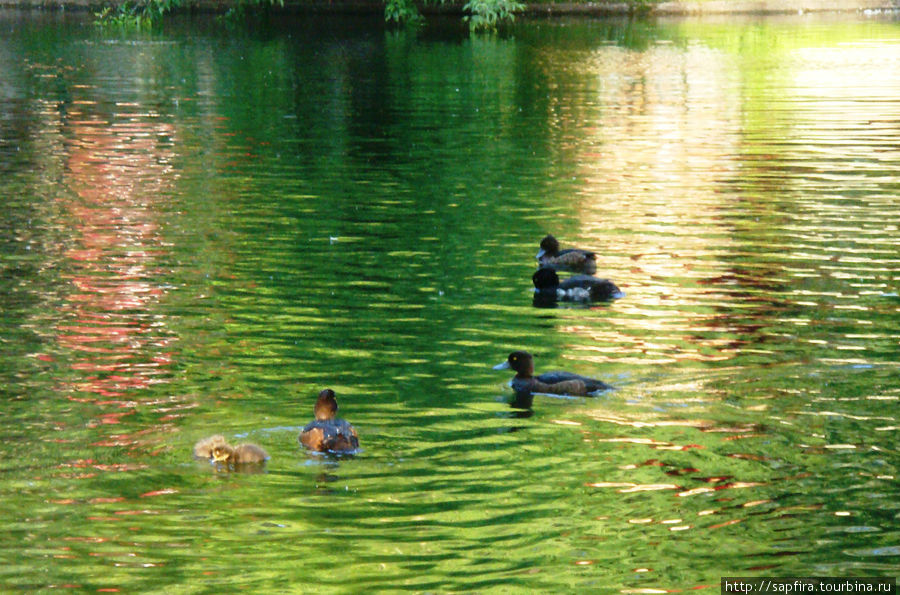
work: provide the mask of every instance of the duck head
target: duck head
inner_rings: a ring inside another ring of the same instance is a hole
[[[517,374],[517,376],[528,378],[533,376],[534,366],[533,357],[528,352],[522,351],[513,351],[508,357],[506,361],[492,368],[498,370],[513,369]]]
[[[544,237],[540,243],[540,249],[535,258],[539,260],[547,255],[554,255],[558,253],[559,249],[559,244],[556,238],[551,234],[549,234]]]
[[[338,405],[335,398],[335,392],[331,389],[324,389],[319,394],[314,409],[315,419],[318,421],[326,421],[334,418],[338,409]]]
[[[549,267],[542,267],[533,274],[532,281],[537,292],[544,293],[553,293],[554,297],[559,286],[560,280],[558,275],[555,270]]]
[[[233,448],[227,444],[221,444],[214,447],[211,453],[211,461],[215,463],[227,463],[233,454]]]

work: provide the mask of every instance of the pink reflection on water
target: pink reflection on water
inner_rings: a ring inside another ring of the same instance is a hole
[[[141,404],[140,392],[160,383],[169,382],[174,335],[168,331],[165,317],[156,306],[167,291],[162,279],[168,271],[159,262],[167,250],[157,218],[177,176],[172,166],[174,127],[151,113],[128,113],[94,114],[86,112],[97,106],[77,103],[62,124],[66,155],[64,182],[70,192],[59,202],[70,233],[64,255],[67,260],[62,278],[69,283],[56,328],[56,340],[66,353],[72,373],[63,388],[67,400],[96,405],[96,416],[86,424],[97,429],[123,427]],[[148,440],[128,431],[102,436],[92,445],[132,448]],[[128,467],[90,465],[96,469],[117,471]]]

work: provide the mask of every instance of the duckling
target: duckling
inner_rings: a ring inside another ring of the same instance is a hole
[[[211,455],[212,462],[217,463],[222,463],[228,465],[259,465],[264,463],[269,459],[269,455],[264,449],[257,445],[250,443],[243,443],[233,447],[227,444],[216,445],[213,449]]]
[[[540,249],[536,256],[541,266],[551,267],[558,270],[564,270],[592,275],[597,271],[595,252],[575,248],[560,250],[559,242],[551,233],[541,240]]]
[[[202,459],[210,459],[215,448],[226,445],[226,441],[223,435],[213,435],[213,436],[199,440],[193,447],[193,454],[195,458]]]
[[[315,419],[304,427],[298,438],[299,442],[309,449],[315,451],[348,452],[359,448],[358,434],[354,427],[345,420],[335,418],[338,407],[333,389],[324,389],[319,394],[314,409]]]
[[[508,357],[506,361],[494,367],[495,370],[512,369],[517,372],[511,383],[518,399],[533,392],[553,394],[581,396],[587,396],[599,391],[611,389],[611,386],[599,380],[567,372],[548,372],[534,377],[534,364],[532,355],[524,351],[514,351]]]
[[[624,297],[624,293],[611,281],[586,275],[574,275],[561,282],[555,270],[549,267],[542,267],[535,272],[532,279],[535,289],[536,299],[543,301],[574,301],[578,302],[607,301]]]

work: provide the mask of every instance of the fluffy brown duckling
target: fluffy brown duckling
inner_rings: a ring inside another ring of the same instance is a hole
[[[494,367],[495,370],[513,369],[517,373],[510,384],[519,397],[537,392],[551,394],[581,396],[587,396],[600,391],[611,389],[611,386],[599,380],[568,372],[549,372],[534,376],[534,364],[532,355],[524,351],[514,351],[508,357],[506,361]]]
[[[226,465],[260,465],[270,457],[265,450],[255,444],[245,443],[234,446],[229,445],[223,435],[214,435],[200,440],[194,445],[193,453],[196,458],[207,460],[213,463],[222,463]]]
[[[193,451],[194,458],[205,459],[209,459],[212,457],[213,451],[216,448],[227,444],[223,435],[213,435],[213,436],[199,440],[194,446]]]
[[[268,453],[262,448],[257,445],[250,443],[243,443],[233,447],[227,444],[218,445],[213,449],[211,457],[212,462],[230,465],[259,465],[265,462],[269,457]]]
[[[551,267],[558,270],[563,270],[590,275],[596,274],[597,269],[595,252],[576,248],[560,250],[559,242],[551,233],[541,240],[540,249],[536,257],[542,267]]]
[[[359,448],[358,434],[353,426],[345,420],[335,418],[338,407],[333,389],[324,389],[319,394],[314,408],[315,420],[305,426],[298,437],[299,442],[310,450],[322,452],[346,452],[353,451]]]

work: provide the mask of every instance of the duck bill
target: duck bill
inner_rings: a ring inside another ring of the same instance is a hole
[[[493,366],[493,370],[503,370],[510,369],[510,365],[508,361],[504,361],[504,362],[495,366]]]
[[[538,253],[536,254],[536,258],[537,260],[541,260],[546,254],[546,252],[544,249],[540,249]]]

